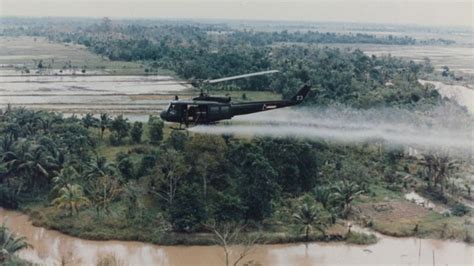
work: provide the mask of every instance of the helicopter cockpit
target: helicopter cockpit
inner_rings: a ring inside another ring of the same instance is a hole
[[[204,104],[198,104],[194,102],[171,102],[169,106],[165,110],[160,113],[161,118],[166,121],[182,123],[188,124],[189,123],[194,123],[198,121],[202,121],[207,119],[208,115],[208,105]]]
[[[178,108],[176,104],[171,103],[171,105],[170,103],[167,109],[167,112],[168,114],[174,116],[172,115],[177,115],[178,113]]]
[[[181,122],[182,120],[180,116],[180,105],[174,103],[170,103],[167,108],[160,113],[160,117],[164,120],[176,122]]]

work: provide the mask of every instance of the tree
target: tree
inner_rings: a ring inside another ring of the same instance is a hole
[[[79,177],[79,175],[75,169],[71,166],[66,166],[68,167],[63,168],[52,180],[54,184],[52,191],[58,193],[63,188],[67,186],[75,183]]]
[[[162,199],[166,201],[172,207],[173,202],[180,180],[185,177],[188,172],[190,168],[185,162],[183,156],[173,149],[169,149],[162,153],[158,159],[155,169],[156,190],[152,191]]]
[[[334,197],[335,201],[343,205],[342,215],[345,219],[347,217],[350,212],[352,208],[351,204],[354,199],[359,195],[363,193],[363,192],[355,182],[352,182],[347,180],[343,180],[338,182],[333,186]]]
[[[117,167],[121,174],[123,178],[127,179],[128,180],[136,178],[135,170],[135,166],[132,160],[129,156],[125,154],[125,156],[121,158],[120,159]]]
[[[9,171],[21,175],[26,183],[30,185],[30,188],[37,189],[38,185],[43,186],[48,184],[49,170],[49,157],[41,145],[35,145],[27,141],[22,141],[17,143],[13,151],[5,153],[4,158],[5,164]]]
[[[206,211],[202,195],[199,191],[198,187],[194,184],[184,184],[179,187],[177,191],[171,207],[169,211],[172,225],[175,230],[179,232],[190,232],[195,231],[202,222],[206,220]]]
[[[110,126],[111,120],[108,114],[107,113],[103,113],[99,115],[101,116],[100,117],[99,124],[101,132],[100,134],[100,138],[103,139],[103,136],[106,129]]]
[[[214,223],[206,227],[210,228],[214,235],[214,240],[217,245],[221,246],[224,252],[225,258],[225,266],[231,265],[235,266],[251,253],[259,239],[259,234],[255,234],[251,235],[244,232],[244,225],[237,223],[228,222],[217,225]],[[231,264],[231,259],[236,252],[235,261]],[[230,249],[232,245],[234,248]]]
[[[187,159],[192,165],[194,174],[202,179],[202,184],[203,188],[202,190],[205,200],[207,197],[207,187],[209,182],[219,177],[220,172],[219,167],[224,164],[225,157],[221,156],[227,152],[227,146],[223,137],[200,134],[194,136],[187,144],[185,148],[185,152]]]
[[[102,176],[109,175],[115,175],[116,169],[114,164],[108,162],[106,158],[102,156],[96,155],[96,156],[92,158],[89,162],[86,163],[85,167],[84,176],[89,180]]]
[[[241,200],[231,188],[225,191],[220,191],[214,194],[213,195],[211,211],[212,209],[212,217],[219,223],[224,222],[237,221],[241,221],[246,213],[247,209],[244,205]]]
[[[317,201],[322,204],[323,208],[327,210],[330,206],[330,205],[332,198],[332,192],[330,188],[331,187],[323,186],[318,186],[314,188],[314,193],[316,201]]]
[[[3,223],[0,227],[0,264],[6,262],[17,252],[23,249],[32,247],[27,241],[25,237],[18,237]]]
[[[83,189],[80,185],[74,184],[68,184],[59,190],[59,196],[53,200],[52,204],[56,206],[57,208],[61,209],[65,209],[69,210],[69,214],[72,215],[77,214],[79,210],[83,207],[87,206],[91,203],[84,195]]]
[[[419,165],[421,165],[424,172],[424,175],[428,178],[429,184],[433,184],[435,187],[439,184],[441,193],[444,194],[444,190],[446,182],[453,170],[457,169],[458,165],[457,160],[450,159],[448,155],[437,154],[433,153],[434,154],[423,154],[423,156],[418,162]]]
[[[322,216],[323,210],[315,205],[311,205],[307,203],[303,203],[299,208],[297,212],[293,214],[293,218],[296,225],[300,227],[300,230],[304,232],[306,241],[309,241],[309,236],[313,229],[318,229],[325,237],[325,229],[328,223],[326,218]]]
[[[127,217],[137,220],[141,222],[146,210],[144,201],[145,195],[145,190],[134,181],[130,181],[124,185],[122,196],[122,198],[127,206],[126,211]]]
[[[278,185],[275,181],[276,173],[267,160],[261,154],[248,153],[246,157],[239,167],[242,170],[241,175],[238,181],[237,187],[240,187],[239,192],[240,197],[247,210],[246,215],[246,219],[252,219],[256,221],[261,221],[272,213],[272,205],[271,203],[274,198],[278,197],[280,189]]]
[[[87,113],[82,119],[82,120],[84,127],[88,129],[90,127],[98,127],[99,125],[99,119],[95,118],[91,113]]]
[[[136,143],[140,143],[141,141],[143,130],[143,125],[141,122],[135,121],[133,125],[130,134],[131,132],[131,137],[133,142]]]
[[[87,194],[92,204],[95,208],[98,216],[101,210],[107,213],[109,212],[109,208],[111,203],[118,198],[122,190],[117,178],[113,176],[108,175],[104,175],[99,177],[91,179],[86,187]]]
[[[180,131],[176,130],[173,130],[170,135],[166,140],[166,144],[174,149],[178,151],[183,151],[188,140],[188,136],[184,133]]]
[[[130,124],[128,123],[128,119],[122,117],[124,116],[120,115],[113,119],[109,128],[115,133],[111,135],[112,144],[122,144],[122,142],[123,138],[127,137],[129,133],[130,128]]]
[[[163,138],[163,131],[164,125],[163,121],[158,118],[158,117],[149,115],[149,119],[148,123],[149,131],[150,144],[156,145],[160,143]]]

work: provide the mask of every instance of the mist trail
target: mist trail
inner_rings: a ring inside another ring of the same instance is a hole
[[[194,127],[188,130],[196,133],[217,134],[230,134],[244,136],[291,137],[298,138],[320,140],[326,140],[341,143],[360,143],[372,141],[383,141],[386,145],[394,147],[401,146],[416,147],[426,149],[447,149],[457,152],[470,155],[474,154],[474,143],[473,122],[472,118],[456,109],[444,106],[425,112],[416,112],[391,108],[364,110],[357,110],[343,107],[317,108],[284,109],[259,113],[245,116],[235,117],[230,124],[224,124]]]

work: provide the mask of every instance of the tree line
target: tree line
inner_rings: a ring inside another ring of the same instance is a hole
[[[370,189],[370,184],[382,174],[383,168],[376,165],[387,162],[386,156],[381,157],[368,149],[361,148],[364,157],[356,156],[356,151],[324,143],[289,139],[263,139],[243,140],[228,136],[190,135],[174,130],[167,138],[163,138],[163,123],[152,116],[147,124],[147,140],[141,139],[143,128],[137,121],[131,126],[127,119],[120,116],[111,119],[105,114],[98,119],[86,114],[82,119],[75,117],[64,117],[55,113],[28,110],[20,108],[5,112],[0,127],[1,132],[0,195],[4,207],[16,207],[26,202],[44,200],[47,205],[55,206],[65,215],[75,215],[85,209],[92,209],[98,217],[110,214],[113,209],[128,219],[144,223],[159,213],[175,231],[191,232],[202,230],[207,221],[259,223],[275,218],[275,209],[284,209],[289,200],[305,195],[311,198],[306,204],[312,206],[320,206],[324,213],[344,217],[350,213],[352,197]],[[147,143],[151,145],[137,145],[126,152],[119,152],[112,161],[98,153],[100,147],[114,145],[122,146],[129,143]],[[104,130],[109,139],[104,138]],[[144,201],[152,198],[152,203]]]

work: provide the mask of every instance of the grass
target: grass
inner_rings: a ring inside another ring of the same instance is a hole
[[[414,236],[422,238],[439,239],[449,239],[470,242],[472,238],[474,230],[474,225],[473,218],[469,216],[458,217],[456,216],[446,216],[433,211],[427,211],[418,215],[414,215],[408,214],[404,216],[399,214],[396,210],[389,210],[389,212],[393,212],[398,214],[384,216],[373,216],[370,225],[374,230],[383,234],[398,237],[410,237]]]
[[[359,197],[353,202],[356,203],[369,203],[378,202],[386,200],[395,200],[402,199],[403,195],[399,192],[394,191],[386,188],[381,185],[377,184],[372,184],[369,188],[368,196]]]
[[[81,211],[77,216],[69,216],[65,215],[58,210],[52,207],[40,206],[37,204],[24,209],[29,215],[34,225],[60,231],[69,235],[91,240],[122,240],[148,242],[163,245],[211,245],[215,244],[214,236],[210,233],[203,233],[185,234],[159,231],[156,219],[150,221],[145,223],[138,223],[124,219],[112,213],[108,215],[100,215],[98,218],[93,210],[87,210]],[[292,243],[305,241],[305,237],[301,235],[296,235],[283,232],[272,232],[266,231],[261,233],[258,242],[268,244]],[[343,240],[343,235],[336,233],[330,233],[325,236],[318,234],[311,235],[309,240],[314,241],[332,241]],[[335,232],[341,231],[336,229],[329,229]],[[252,235],[257,232],[251,232]]]
[[[49,42],[46,38],[38,37],[7,37],[0,39],[0,60],[1,70],[14,70],[16,66],[27,66],[33,75],[37,68],[37,63],[42,59],[44,68],[61,69],[69,62],[79,70],[86,66],[86,72],[113,74],[134,74],[175,75],[172,71],[162,69],[158,69],[157,72],[150,73],[146,73],[144,69],[149,68],[147,63],[139,62],[113,61],[90,52],[86,47],[81,45]]]
[[[352,244],[364,245],[368,245],[377,243],[378,239],[377,238],[374,234],[370,234],[362,232],[358,232],[350,231],[346,236],[346,242]]]

